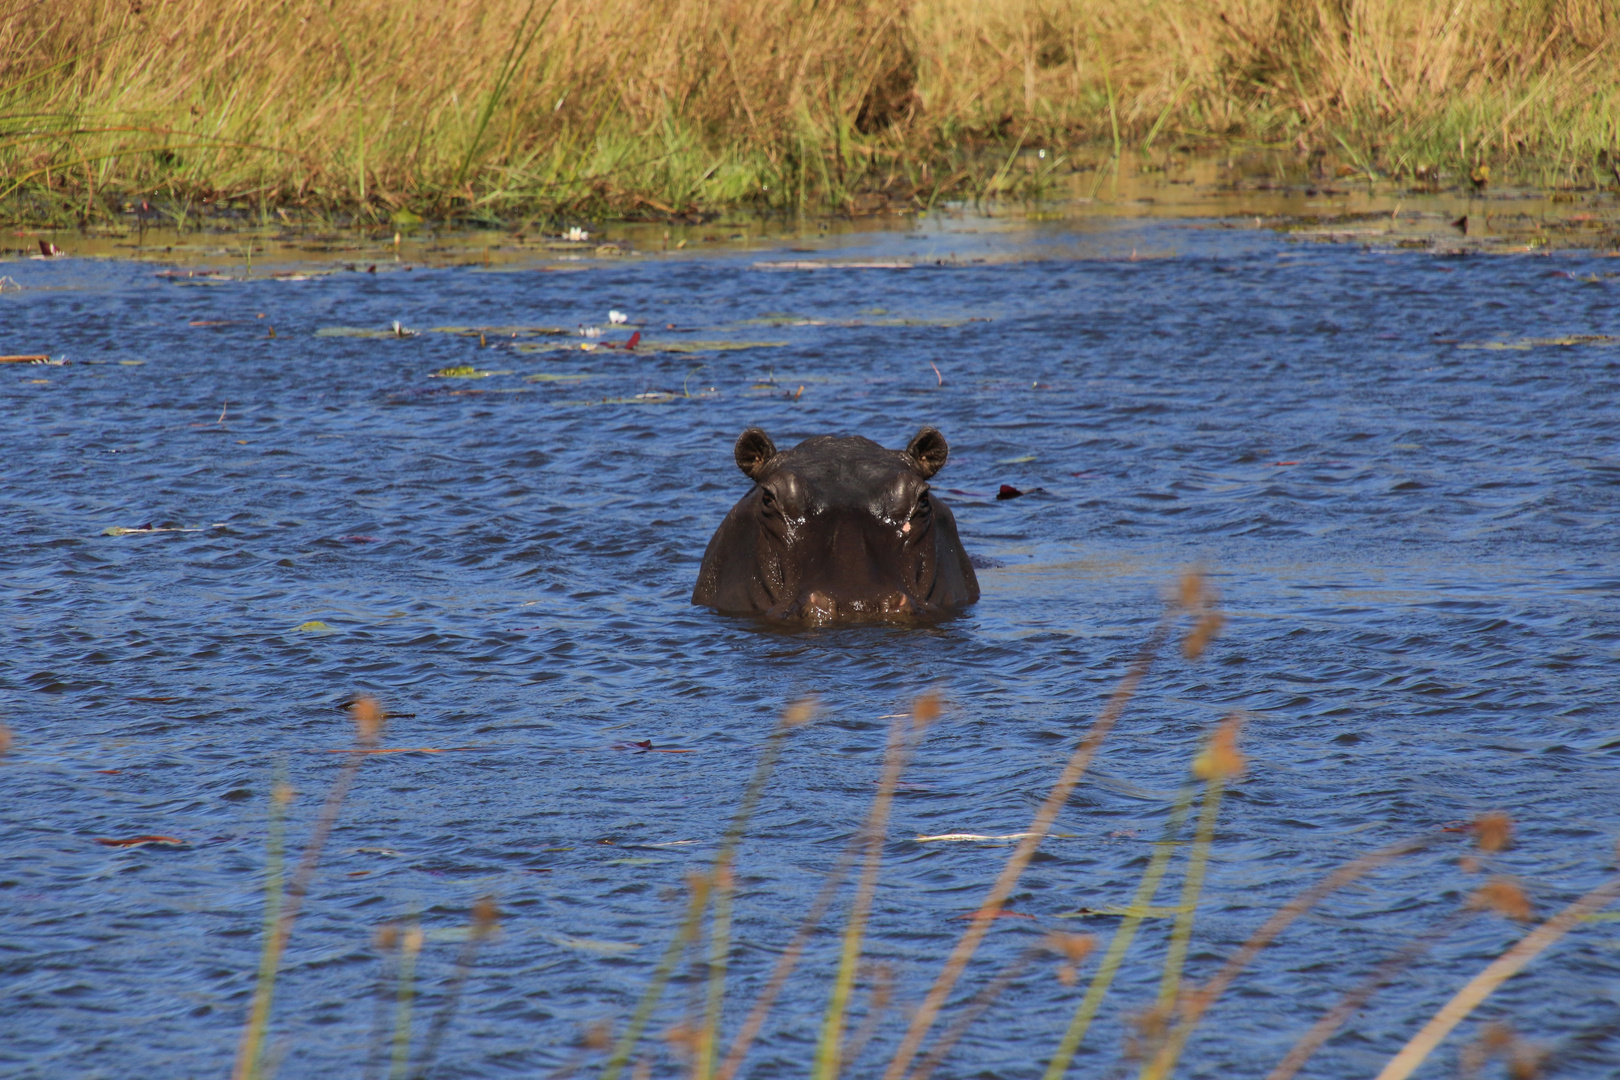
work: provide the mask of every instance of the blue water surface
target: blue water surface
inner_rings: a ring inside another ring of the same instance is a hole
[[[890,719],[931,688],[949,704],[913,756],[894,807],[850,1028],[867,1018],[870,987],[892,976],[895,999],[846,1075],[879,1076],[915,1007],[1011,849],[1006,843],[915,838],[1020,833],[1152,629],[1183,570],[1207,569],[1228,624],[1201,660],[1164,650],[1015,892],[951,1001],[959,1008],[1052,931],[1109,935],[1130,900],[1203,738],[1220,717],[1242,713],[1248,771],[1224,799],[1186,970],[1204,980],[1277,908],[1350,857],[1493,810],[1513,815],[1515,846],[1467,868],[1464,831],[1336,892],[1256,960],[1189,1043],[1181,1077],[1263,1076],[1323,1010],[1405,943],[1447,923],[1490,874],[1517,877],[1541,918],[1607,879],[1620,826],[1620,569],[1620,284],[1611,261],[1587,255],[1462,257],[1311,244],[1199,222],[955,222],[846,239],[495,266],[397,262],[274,278],[264,268],[205,277],[152,261],[10,259],[0,266],[0,353],[67,357],[69,366],[0,365],[0,526],[9,540],[0,580],[0,717],[15,739],[0,767],[0,1074],[16,1078],[213,1077],[228,1073],[254,985],[262,937],[270,792],[277,775],[290,783],[289,860],[303,850],[352,737],[344,703],[371,693],[392,713],[385,745],[439,751],[368,756],[340,810],[291,940],[277,990],[270,1051],[282,1077],[365,1076],[379,1021],[393,1025],[394,969],[372,943],[379,925],[416,918],[427,934],[415,976],[415,1052],[454,992],[472,902],[493,895],[502,932],[475,952],[431,1075],[543,1077],[603,1058],[583,1044],[591,1024],[624,1025],[679,923],[689,876],[708,867],[773,724],[787,702],[816,694],[819,721],[793,734],[742,843],[723,1039],[729,1042],[823,880],[867,816]],[[736,434],[759,424],[781,445],[835,431],[901,446],[924,423],[945,432],[952,458],[937,480],[981,569],[982,602],[942,625],[782,632],[695,608],[688,601],[704,543],[748,483],[730,460]],[[1503,1020],[1553,1052],[1550,1075],[1609,1077],[1620,1067],[1620,937],[1600,920],[1585,924],[1478,1009],[1428,1067],[1442,1077],[1485,1022]],[[1304,1075],[1371,1076],[1449,996],[1525,931],[1493,913],[1464,920],[1349,1021]],[[1043,953],[1022,970],[935,1075],[1039,1077],[1081,994]],[[845,895],[770,1017],[743,1076],[806,1076],[834,970]],[[1171,920],[1147,919],[1071,1075],[1130,1076],[1131,1018],[1155,1001]],[[646,1038],[648,1076],[684,1075],[682,1048],[663,1034],[697,1014],[706,991],[697,950],[683,959]],[[145,835],[175,837],[182,848],[100,844]],[[1185,849],[1155,902],[1177,904]]]

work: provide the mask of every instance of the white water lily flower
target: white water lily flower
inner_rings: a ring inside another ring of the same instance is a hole
[[[588,327],[582,326],[579,329],[579,333],[583,336],[590,338],[600,337],[603,334],[601,328],[593,326]]]
[[[628,323],[628,316],[623,312],[616,310],[610,310],[609,315],[609,320],[610,324],[617,325]]]
[[[583,242],[589,239],[589,233],[585,230],[578,227],[571,227],[565,235],[565,239],[572,242]]]

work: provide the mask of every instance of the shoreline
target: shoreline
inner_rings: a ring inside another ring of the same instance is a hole
[[[1050,229],[1093,227],[1097,222],[1157,218],[1267,229],[1306,239],[1448,253],[1581,251],[1620,256],[1620,188],[1475,187],[1471,184],[1417,186],[1385,179],[1281,176],[1252,159],[1212,156],[1165,166],[1134,157],[1069,172],[1047,199],[998,199],[946,202],[926,211],[885,205],[850,214],[795,214],[746,205],[706,215],[605,217],[538,214],[497,221],[448,216],[436,220],[401,214],[380,221],[357,217],[352,211],[322,212],[282,207],[269,214],[231,205],[126,204],[117,216],[66,228],[60,223],[10,221],[0,245],[0,260],[38,256],[48,248],[65,255],[157,259],[183,265],[312,265],[402,258],[416,265],[506,265],[554,258],[571,261],[773,248],[784,242],[814,244],[869,232],[944,231],[972,224]]]

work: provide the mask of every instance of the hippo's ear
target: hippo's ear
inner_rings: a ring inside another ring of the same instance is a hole
[[[933,477],[946,463],[949,451],[947,441],[941,433],[931,426],[924,426],[916,434],[907,446],[906,453],[914,462],[916,471],[925,479]]]
[[[745,430],[737,439],[734,449],[734,454],[737,465],[745,475],[757,481],[768,463],[776,455],[776,449],[771,439],[762,429],[752,427]]]

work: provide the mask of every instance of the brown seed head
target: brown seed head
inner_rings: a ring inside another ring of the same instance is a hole
[[[1179,582],[1178,601],[1183,609],[1189,611],[1197,610],[1205,606],[1206,584],[1203,573],[1197,569],[1184,574]]]
[[[486,895],[475,901],[472,910],[472,922],[471,933],[474,938],[483,938],[494,932],[499,927],[499,912],[492,896]]]
[[[1043,943],[1047,949],[1064,957],[1071,962],[1078,963],[1084,960],[1095,948],[1096,942],[1095,935],[1060,932],[1054,931],[1046,936]]]
[[[693,871],[686,876],[686,882],[689,893],[701,903],[708,896],[712,883],[712,878],[710,874]]]
[[[1518,1039],[1510,1023],[1497,1021],[1486,1025],[1479,1037],[1480,1044],[1492,1055],[1499,1054],[1509,1050]]]
[[[379,925],[373,934],[373,947],[380,952],[390,952],[399,946],[401,935],[399,925],[393,921]]]
[[[1543,1075],[1543,1064],[1550,1055],[1550,1051],[1544,1047],[1535,1045],[1520,1038],[1509,1053],[1508,1062],[1508,1074],[1511,1080],[1536,1080]]]
[[[419,953],[423,945],[425,938],[424,932],[419,924],[412,924],[405,932],[403,936],[403,950],[406,955],[413,957]]]
[[[0,723],[0,757],[3,757],[10,749],[13,743],[13,736],[9,728]]]
[[[1237,740],[1243,721],[1237,716],[1232,716],[1222,721],[1212,736],[1204,752],[1194,760],[1193,769],[1195,775],[1206,780],[1235,778],[1241,776],[1246,766],[1246,759],[1237,748]]]
[[[277,781],[272,788],[271,798],[275,805],[283,808],[290,804],[295,794],[294,789],[284,781]]]
[[[1219,634],[1224,625],[1224,616],[1217,610],[1208,610],[1201,615],[1191,632],[1187,636],[1183,644],[1184,655],[1191,661],[1199,658],[1213,639]]]
[[[1533,910],[1527,897],[1520,886],[1510,878],[1496,877],[1488,881],[1472,894],[1467,903],[1468,907],[1475,910],[1491,910],[1516,921],[1527,922],[1533,919]]]
[[[374,745],[380,737],[385,721],[385,714],[379,703],[372,697],[361,697],[351,704],[351,715],[356,726],[357,740],[364,745]]]
[[[1153,1055],[1162,1044],[1168,1031],[1172,1010],[1166,1006],[1156,1006],[1132,1016],[1130,1032],[1125,1039],[1125,1054],[1128,1058],[1139,1060]]]
[[[1057,932],[1052,932],[1044,939],[1045,947],[1065,958],[1056,971],[1056,976],[1061,984],[1067,987],[1076,985],[1080,965],[1095,946],[1095,939],[1092,935]]]
[[[1504,813],[1494,812],[1480,815],[1475,821],[1474,826],[1478,846],[1482,851],[1493,853],[1506,849],[1510,844],[1513,828],[1512,818]]]
[[[667,1043],[675,1050],[689,1054],[695,1050],[699,1037],[699,1030],[692,1025],[682,1021],[665,1030],[664,1037]]]
[[[921,695],[915,700],[912,713],[912,731],[919,731],[924,730],[940,716],[942,709],[940,697],[936,691],[930,691]]]
[[[784,712],[781,723],[784,728],[791,729],[806,725],[812,721],[818,710],[820,704],[815,697],[807,697],[792,703]]]
[[[600,1051],[608,1049],[612,1043],[612,1026],[610,1022],[604,1020],[595,1022],[588,1026],[583,1035],[582,1042],[585,1049],[593,1051]]]

